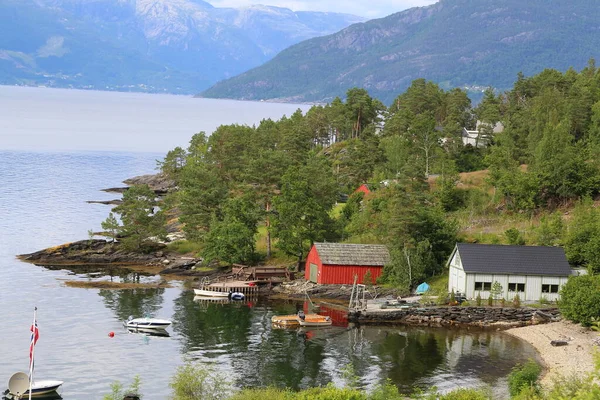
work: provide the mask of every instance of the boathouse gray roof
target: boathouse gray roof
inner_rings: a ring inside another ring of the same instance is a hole
[[[557,276],[568,276],[572,273],[564,251],[562,247],[536,246],[498,245],[458,243],[455,250],[459,253],[463,269],[467,273],[500,274]]]
[[[314,243],[322,264],[335,265],[377,266],[383,266],[389,263],[390,259],[389,251],[385,245],[363,244],[322,243]]]

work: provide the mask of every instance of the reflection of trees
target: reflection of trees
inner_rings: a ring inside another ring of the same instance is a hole
[[[387,378],[391,379],[393,383],[404,390],[409,389],[413,386],[416,380],[432,373],[444,360],[444,351],[445,345],[444,341],[446,332],[440,332],[421,330],[409,330],[406,335],[398,333],[388,333],[379,345],[374,346],[374,350],[385,364],[384,370],[387,370]]]
[[[282,329],[274,329],[271,324],[272,313],[266,308],[255,309],[253,320],[253,331],[249,338],[248,351],[241,356],[239,363],[235,365],[240,385],[249,386],[269,386],[286,387],[296,390],[309,387],[324,385],[331,381],[332,377],[324,371],[322,363],[325,359],[325,349],[326,339],[312,339],[310,331]],[[290,313],[295,311],[291,308]]]
[[[260,303],[250,309],[245,303],[235,302],[224,304],[194,301],[191,291],[183,291],[175,301],[175,312],[173,318],[173,329],[181,335],[183,340],[182,352],[187,353],[199,352],[203,357],[215,359],[223,357],[220,361],[230,363],[239,387],[253,387],[276,386],[297,389],[327,384],[332,378],[322,372],[321,364],[325,357],[324,344],[322,340],[308,340],[306,333],[272,328],[271,317],[274,313],[267,307]],[[277,309],[277,314],[295,313],[298,307],[298,303],[292,302],[286,303],[268,304]]]
[[[174,302],[173,329],[182,335],[183,341],[182,352],[186,353],[198,350],[213,350],[217,347],[234,354],[245,351],[247,347],[247,339],[251,326],[251,310],[242,303],[200,303],[194,301],[194,293],[188,290],[183,292]],[[205,354],[208,358],[211,354]]]
[[[160,288],[136,288],[132,289],[109,290],[103,289],[99,290],[99,295],[102,297],[106,307],[114,311],[119,320],[125,320],[131,315],[135,317],[142,317],[147,314],[152,315],[161,307],[163,300],[164,289]]]
[[[530,358],[534,358],[536,354],[533,349],[527,348],[525,344],[518,339],[505,335],[494,334],[490,332],[475,332],[457,337],[451,344],[450,350],[454,353],[459,354],[454,365],[450,365],[455,372],[463,376],[473,375],[473,371],[477,371],[478,377],[484,382],[491,385],[495,384],[499,378],[508,375],[513,367],[518,363],[524,363]]]

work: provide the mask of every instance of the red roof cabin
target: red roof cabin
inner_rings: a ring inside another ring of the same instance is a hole
[[[363,283],[365,274],[369,271],[373,282],[382,274],[384,265],[390,262],[390,257],[387,247],[383,245],[350,244],[330,243],[314,243],[306,258],[305,278],[310,281],[321,284],[353,284],[355,275],[357,278],[357,283]]]
[[[354,193],[362,192],[363,193],[366,195],[370,193],[371,192],[367,184],[363,184],[355,190]]]

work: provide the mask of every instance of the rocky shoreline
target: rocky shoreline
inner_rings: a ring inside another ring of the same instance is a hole
[[[453,306],[437,306],[425,307],[413,304],[405,306],[399,309],[386,309],[370,307],[362,311],[350,311],[348,317],[349,321],[361,324],[399,324],[442,327],[457,326],[505,329],[520,326],[558,321],[560,317],[558,309],[554,308],[539,309],[526,307],[516,308],[499,307]]]
[[[34,252],[16,256],[20,260],[42,266],[67,266],[71,267],[84,266],[125,266],[151,267],[154,272],[157,267],[161,268],[159,274],[164,275],[193,276],[205,276],[210,273],[195,270],[203,260],[197,258],[180,256],[167,251],[165,245],[157,244],[152,252],[144,253],[125,251],[118,246],[105,240],[91,239],[64,244]]]

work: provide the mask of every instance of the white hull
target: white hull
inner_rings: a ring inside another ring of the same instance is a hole
[[[32,385],[32,392],[31,397],[34,398],[46,397],[51,394],[58,395],[57,391],[64,382],[63,381],[49,380],[43,380],[41,381],[35,381]],[[20,399],[27,399],[29,396],[29,390],[26,390],[25,393],[20,395]],[[14,399],[16,399],[17,394],[13,393],[7,393]]]
[[[150,318],[139,318],[135,319],[131,319],[124,322],[124,324],[128,329],[147,330],[155,329],[160,329],[165,330],[170,324],[171,326],[171,321],[162,319]]]
[[[227,292],[214,291],[201,289],[194,289],[194,291],[195,295],[200,296],[211,297],[224,298],[228,298],[229,293]]]

